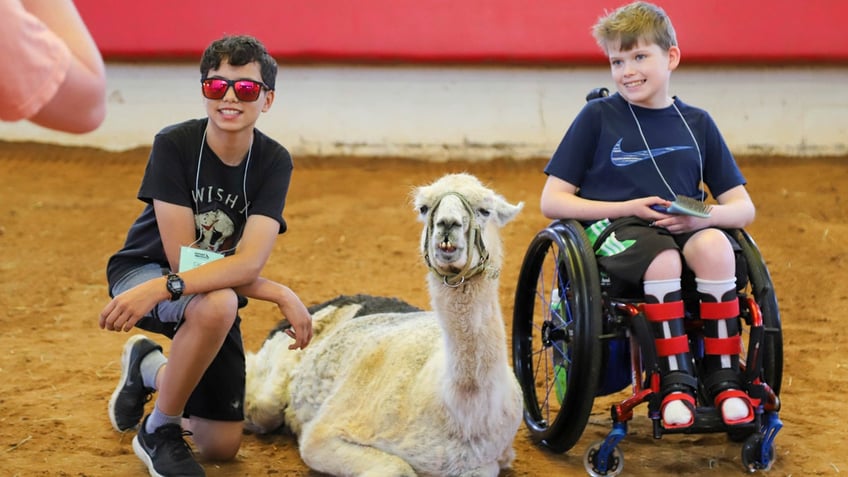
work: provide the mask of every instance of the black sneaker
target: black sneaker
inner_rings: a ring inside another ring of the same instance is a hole
[[[144,414],[144,406],[149,401],[154,390],[144,386],[140,370],[140,363],[145,356],[152,351],[157,350],[161,351],[162,347],[141,334],[130,337],[124,346],[121,360],[122,366],[122,376],[108,403],[108,414],[114,429],[120,432],[137,427]]]
[[[153,433],[147,433],[145,425],[147,418],[140,425],[138,433],[133,440],[133,448],[135,453],[147,467],[151,477],[205,477],[206,473],[200,465],[195,461],[190,445],[183,438],[192,434],[184,430],[177,424],[170,424],[159,427]]]

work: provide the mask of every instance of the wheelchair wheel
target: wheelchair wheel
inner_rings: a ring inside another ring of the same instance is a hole
[[[764,435],[757,433],[750,436],[745,442],[742,448],[741,457],[743,467],[750,473],[761,470],[766,472],[770,470],[775,460],[775,452],[773,444],[764,449],[763,448]]]
[[[753,297],[760,309],[764,329],[763,346],[761,352],[762,365],[761,376],[762,381],[769,385],[776,395],[780,394],[783,366],[783,346],[780,315],[773,284],[768,270],[764,260],[752,238],[744,230],[737,230],[736,239],[742,248],[742,253],[747,263],[748,271],[748,285],[742,292]],[[748,340],[745,334],[749,327],[743,326],[743,342],[747,344],[743,348],[746,352]],[[740,358],[743,362],[747,357],[747,353]]]
[[[602,302],[599,273],[592,248],[581,225],[574,220],[554,222],[535,236],[526,253],[519,275],[514,304],[512,345],[514,370],[523,391],[525,405],[524,420],[533,440],[557,452],[565,452],[575,445],[582,434],[591,412],[602,366],[602,348],[599,342],[602,325]]]

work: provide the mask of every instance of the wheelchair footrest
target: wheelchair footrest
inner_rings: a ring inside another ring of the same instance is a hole
[[[669,429],[663,427],[659,419],[653,419],[654,429],[654,438],[659,439],[664,434],[689,434],[716,433],[732,431],[737,431],[741,432],[747,430],[756,431],[761,427],[760,416],[756,415],[754,420],[749,423],[739,425],[729,426],[724,423],[719,409],[712,407],[697,407],[695,414],[695,418],[693,423],[690,427]]]

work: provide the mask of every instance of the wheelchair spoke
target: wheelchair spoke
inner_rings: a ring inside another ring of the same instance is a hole
[[[533,439],[561,453],[572,447],[579,438],[591,410],[600,364],[600,350],[594,345],[598,332],[600,319],[596,269],[592,269],[593,254],[587,238],[578,223],[557,222],[535,236],[525,256],[516,291],[513,326],[513,354],[516,373],[524,391],[525,403],[525,421]]]

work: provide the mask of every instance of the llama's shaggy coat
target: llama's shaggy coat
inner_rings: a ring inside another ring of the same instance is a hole
[[[433,311],[375,313],[353,318],[361,308],[356,303],[343,306],[328,305],[315,313],[316,339],[302,352],[287,351],[288,337],[281,333],[272,335],[257,355],[248,356],[248,390],[245,402],[249,427],[267,431],[278,424],[281,411],[286,425],[297,435],[301,456],[310,468],[334,475],[377,476],[495,476],[514,461],[513,441],[522,418],[522,394],[508,363],[504,324],[498,300],[498,277],[502,254],[498,228],[514,218],[523,204],[512,205],[468,174],[453,174],[415,190],[414,205],[425,225],[421,243],[422,256],[430,269],[427,278]],[[253,380],[267,379],[278,392],[261,394]]]
[[[284,411],[288,403],[290,394],[288,388],[292,375],[303,354],[301,350],[291,350],[287,348],[293,341],[284,331],[291,327],[287,320],[282,320],[269,334],[261,349],[256,353],[246,352],[246,376],[245,425],[249,431],[260,434],[270,433],[284,425]],[[382,297],[360,294],[352,296],[340,296],[326,302],[311,306],[308,310],[312,316],[314,336],[312,346],[326,335],[325,331],[348,319],[364,315],[389,312],[403,313],[421,311],[417,308],[396,298]]]

